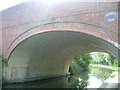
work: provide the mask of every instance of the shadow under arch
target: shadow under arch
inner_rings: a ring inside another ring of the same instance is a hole
[[[30,37],[26,39],[17,45],[11,53],[8,63],[8,67],[5,68],[4,75],[4,80],[7,82],[25,82],[30,81],[47,78],[61,76],[66,75],[68,71],[69,67],[69,63],[72,58],[81,53],[88,52],[98,51],[102,52],[106,52],[111,53],[117,57],[118,57],[118,49],[110,43],[109,43],[106,41],[91,35],[83,33],[72,31],[49,31],[51,32],[46,32],[37,34]]]

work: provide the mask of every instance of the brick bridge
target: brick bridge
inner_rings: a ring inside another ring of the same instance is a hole
[[[68,72],[70,60],[77,55],[84,52],[91,52],[95,51],[100,52],[106,52],[110,53],[114,55],[118,58],[118,53],[120,41],[118,41],[120,37],[120,33],[118,30],[118,3],[116,2],[79,2],[65,2],[49,4],[34,2],[25,2],[23,3],[0,12],[0,15],[2,15],[2,22],[0,22],[1,27],[0,32],[2,36],[1,42],[2,48],[0,48],[0,52],[3,57],[7,60],[7,67],[4,67],[3,74],[5,82],[23,82],[40,79],[58,76],[64,75]]]

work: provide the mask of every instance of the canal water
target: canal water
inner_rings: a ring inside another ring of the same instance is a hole
[[[110,69],[99,67],[90,67],[90,70],[88,71],[81,71],[81,73],[73,75],[61,77],[54,78],[38,81],[32,82],[20,84],[13,84],[3,85],[3,88],[98,88],[104,83],[105,83],[106,80],[111,78],[112,74],[116,71]]]

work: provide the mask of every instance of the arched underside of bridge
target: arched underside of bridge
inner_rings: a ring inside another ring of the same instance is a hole
[[[32,36],[28,38],[23,41],[18,45],[16,47],[12,52],[9,58],[8,65],[5,69],[4,72],[4,80],[7,82],[23,82],[41,79],[59,76],[65,75],[68,73],[69,65],[70,60],[77,55],[81,54],[80,53],[97,51],[98,52],[108,52],[114,54],[116,57],[117,55],[117,48],[116,48],[111,44],[101,39],[94,36],[83,33],[71,31],[52,31],[50,32],[40,33]]]

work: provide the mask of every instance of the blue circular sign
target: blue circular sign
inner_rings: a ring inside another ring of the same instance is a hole
[[[115,20],[117,17],[118,19],[118,13],[114,12],[110,12],[106,14],[104,18],[105,18],[106,21],[111,22]]]

